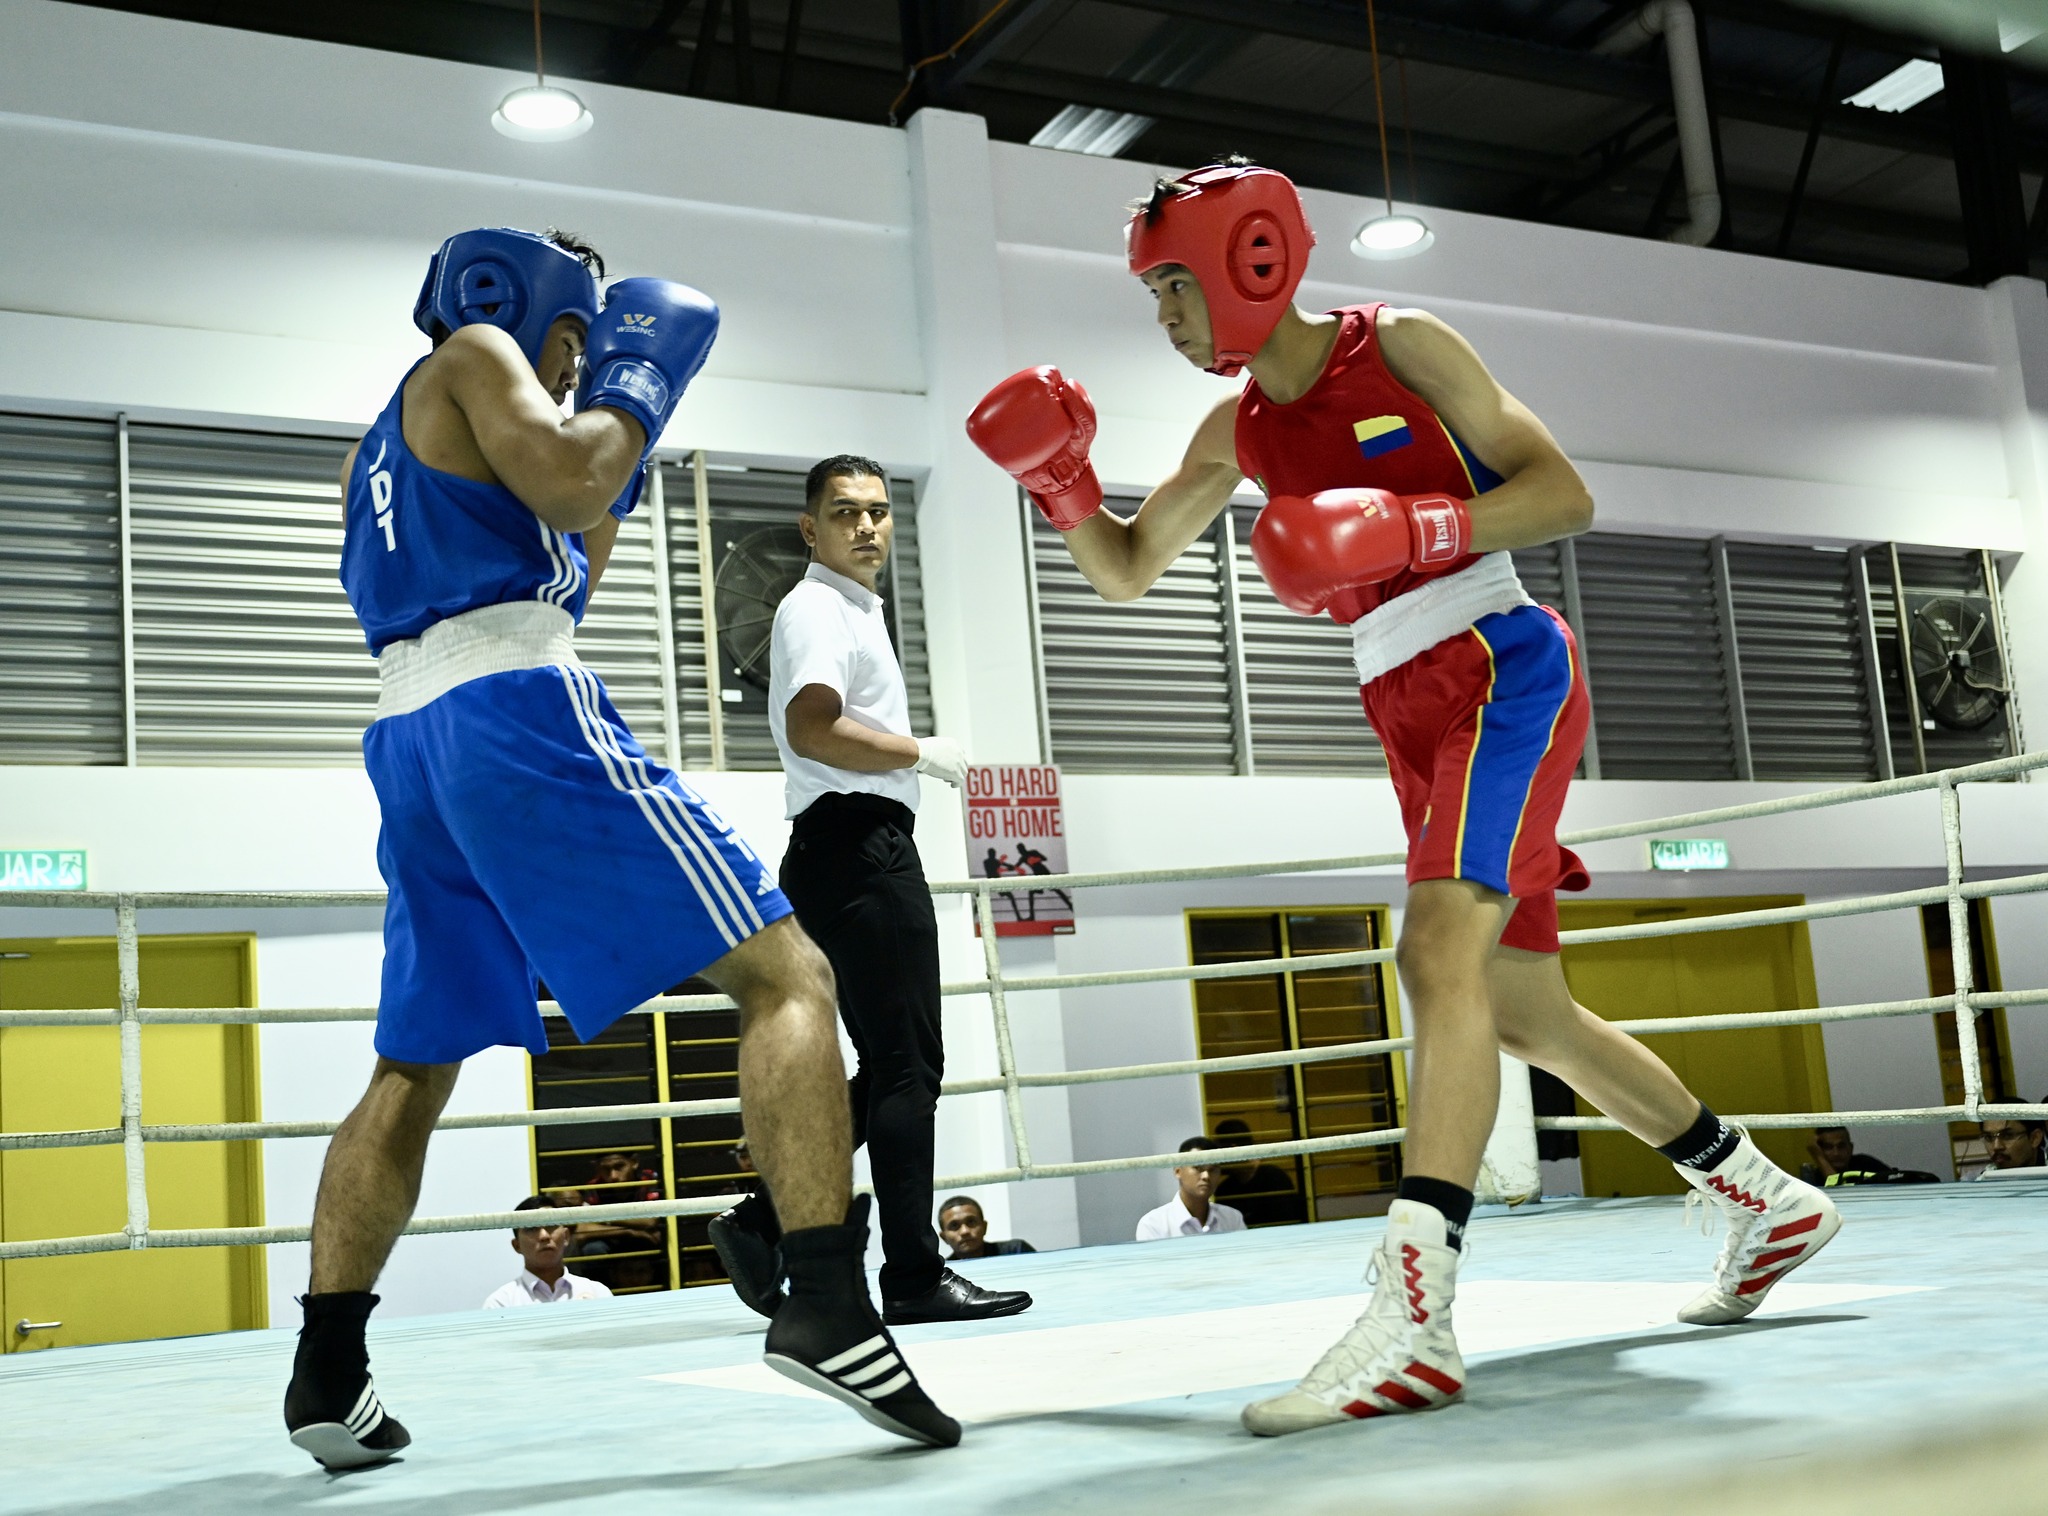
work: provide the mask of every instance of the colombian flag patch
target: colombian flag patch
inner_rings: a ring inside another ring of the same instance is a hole
[[[1362,456],[1368,460],[1409,445],[1413,440],[1413,434],[1406,419],[1397,415],[1387,415],[1359,421],[1354,424],[1354,431]]]

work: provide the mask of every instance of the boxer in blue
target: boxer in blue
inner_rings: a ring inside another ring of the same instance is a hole
[[[435,342],[343,465],[345,525],[341,578],[379,664],[380,702],[363,747],[383,819],[377,857],[389,891],[374,1076],[329,1147],[316,1200],[304,1321],[284,1409],[291,1440],[331,1470],[385,1461],[411,1440],[380,1403],[369,1373],[365,1333],[376,1278],[416,1204],[428,1140],[466,1057],[496,1044],[546,1051],[535,986],[543,977],[579,1036],[592,1037],[634,1006],[701,972],[741,1007],[740,1084],[749,1145],[788,1225],[782,1244],[791,1295],[766,1334],[766,1362],[904,1438],[950,1447],[960,1428],[925,1396],[874,1310],[862,1272],[867,1201],[851,1202],[850,1122],[830,969],[753,851],[678,778],[647,755],[575,652],[572,636],[665,424],[716,338],[718,307],[692,288],[655,279],[618,280],[599,304],[596,253],[563,235],[486,228],[450,238],[431,261],[414,320]]]

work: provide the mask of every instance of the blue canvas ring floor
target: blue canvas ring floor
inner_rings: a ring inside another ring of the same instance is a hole
[[[1689,1329],[1671,1316],[1706,1280],[1720,1241],[1683,1228],[1678,1199],[1552,1202],[1477,1220],[1455,1310],[1471,1373],[1467,1402],[1426,1416],[1359,1423],[1267,1442],[1241,1432],[1236,1413],[1247,1398],[1295,1379],[1358,1308],[1363,1264],[1381,1223],[1363,1221],[980,1261],[976,1281],[1036,1293],[1033,1311],[996,1324],[902,1329],[898,1338],[937,1399],[969,1425],[959,1450],[913,1449],[760,1367],[761,1323],[721,1289],[373,1326],[371,1346],[380,1393],[416,1439],[400,1463],[328,1477],[285,1440],[278,1408],[294,1342],[290,1330],[14,1355],[0,1362],[0,1512],[98,1516],[324,1511],[448,1516],[657,1510],[902,1516],[908,1512],[1282,1513],[1525,1496],[1732,1456],[1783,1459],[1980,1416],[1989,1392],[2008,1405],[2048,1379],[2048,1181],[1846,1192],[1844,1232],[1747,1324]]]

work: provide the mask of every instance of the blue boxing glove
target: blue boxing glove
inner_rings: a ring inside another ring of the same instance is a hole
[[[641,465],[624,494],[611,507],[612,514],[624,519],[636,505],[645,480],[647,462],[684,391],[704,364],[719,329],[719,309],[712,299],[689,286],[653,278],[627,278],[611,284],[598,319],[590,326],[576,400],[577,412],[604,406],[630,414],[646,432]]]

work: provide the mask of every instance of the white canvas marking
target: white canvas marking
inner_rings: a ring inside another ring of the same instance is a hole
[[[958,1419],[974,1422],[1136,1403],[1296,1380],[1355,1317],[1368,1298],[1363,1294],[938,1341],[917,1341],[916,1329],[899,1332],[899,1346],[933,1399]],[[1699,1291],[1699,1283],[1472,1281],[1462,1286],[1454,1309],[1461,1348],[1469,1358],[1592,1338],[1684,1329],[1673,1317]],[[1833,1307],[1920,1291],[1922,1286],[1787,1283],[1776,1287],[1760,1315]],[[727,1367],[648,1376],[663,1382],[786,1396],[815,1395],[756,1361]]]

